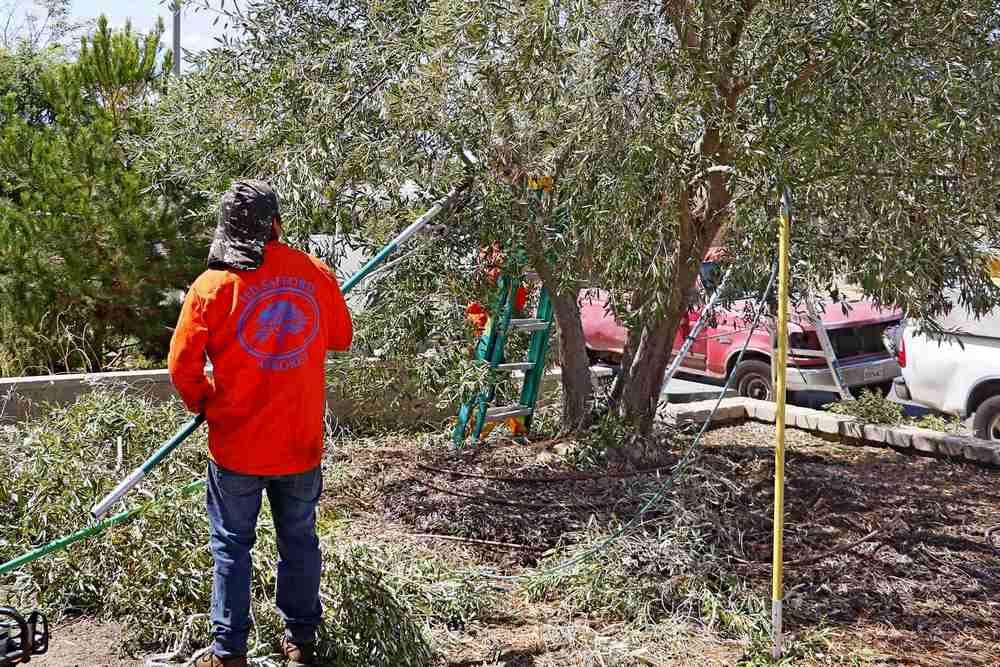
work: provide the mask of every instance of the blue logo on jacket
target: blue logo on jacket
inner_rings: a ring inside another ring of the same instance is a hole
[[[279,346],[287,334],[296,334],[302,332],[309,320],[302,311],[292,302],[288,300],[279,300],[270,304],[261,311],[257,317],[256,322],[257,329],[254,335],[255,343],[259,344],[265,342],[270,336],[276,336]]]
[[[245,351],[257,358],[259,367],[265,370],[289,370],[303,365],[307,358],[308,348],[318,334],[320,311],[314,295],[315,287],[308,281],[278,278],[268,282],[279,286],[262,289],[250,288],[243,296],[250,295],[250,301],[243,307],[238,324],[238,340]]]

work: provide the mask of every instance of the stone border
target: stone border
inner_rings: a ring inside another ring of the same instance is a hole
[[[1000,467],[1000,443],[955,435],[932,430],[908,426],[895,427],[863,423],[853,417],[790,405],[786,407],[786,425],[826,436],[836,436],[843,441],[890,448],[919,455],[958,458],[974,463]],[[744,398],[727,398],[722,400],[712,422],[717,423],[751,420],[774,424],[776,417],[776,403]],[[670,404],[665,407],[664,414],[678,423],[702,423],[712,415],[716,400],[684,404]]]

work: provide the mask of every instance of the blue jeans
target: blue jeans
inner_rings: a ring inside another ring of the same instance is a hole
[[[319,597],[321,556],[315,528],[316,506],[322,490],[322,476],[320,466],[303,473],[273,477],[245,475],[226,470],[209,461],[207,485],[207,510],[210,527],[210,544],[215,562],[211,608],[214,641],[211,649],[220,657],[241,656],[246,654],[250,627],[251,549],[255,543],[257,519],[261,505],[262,492],[266,490],[276,529],[279,558],[277,570],[276,605],[286,625],[286,636],[297,643],[307,643],[315,640],[315,631],[321,620],[322,609]]]

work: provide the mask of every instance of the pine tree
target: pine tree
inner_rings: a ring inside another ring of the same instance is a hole
[[[146,36],[133,34],[129,25],[120,31],[111,31],[102,17],[93,36],[82,39],[78,61],[48,67],[41,79],[44,96],[54,113],[51,122],[36,124],[15,112],[16,100],[9,94],[0,113],[0,369],[4,374],[43,370],[103,369],[121,346],[137,347],[147,354],[163,354],[176,313],[168,294],[185,286],[203,252],[192,219],[185,213],[197,204],[183,191],[156,186],[154,176],[135,167],[132,148],[149,126],[153,103],[163,89],[170,59],[157,62],[162,25]]]

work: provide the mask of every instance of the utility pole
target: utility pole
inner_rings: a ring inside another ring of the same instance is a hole
[[[173,66],[174,74],[179,77],[181,73],[181,0],[175,0],[173,10]]]

